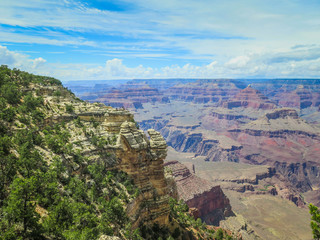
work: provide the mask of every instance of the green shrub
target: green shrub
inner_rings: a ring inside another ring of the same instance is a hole
[[[72,105],[68,105],[68,104],[64,107],[66,108],[66,112],[70,113],[70,114],[74,113],[74,107]]]

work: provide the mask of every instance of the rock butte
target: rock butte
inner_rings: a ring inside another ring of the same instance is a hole
[[[171,170],[170,174],[174,177],[177,187],[177,194],[179,199],[183,199],[190,208],[194,208],[195,217],[199,217],[203,220],[208,224],[218,225],[220,220],[222,220],[229,216],[233,215],[229,201],[229,200],[224,194],[220,187],[221,186],[215,186],[207,180],[202,179],[191,173],[189,169],[184,165],[176,161],[170,161],[165,163],[165,167]]]
[[[259,91],[255,89],[254,89],[249,85],[248,87],[242,90],[236,95],[228,101],[223,103],[222,106],[226,108],[233,109],[231,108],[243,107],[247,108],[248,107],[256,109],[264,109],[262,110],[272,109],[276,108],[276,104],[271,101]]]

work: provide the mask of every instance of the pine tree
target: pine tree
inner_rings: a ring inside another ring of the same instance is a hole
[[[40,237],[41,228],[38,222],[40,218],[39,214],[35,210],[36,206],[35,201],[37,197],[36,193],[38,192],[36,190],[40,184],[38,176],[33,176],[29,178],[16,178],[10,186],[11,190],[6,206],[4,210],[4,215],[5,219],[10,227],[14,227],[18,235],[22,235],[24,238],[28,238],[28,236],[32,236],[35,240],[39,235]]]
[[[314,240],[315,239],[320,239],[320,212],[317,207],[310,203],[309,208],[311,216],[311,226]]]

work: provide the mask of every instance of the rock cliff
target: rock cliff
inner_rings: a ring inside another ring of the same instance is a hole
[[[119,160],[119,168],[133,177],[135,183],[139,188],[141,192],[137,202],[131,207],[132,209],[130,215],[136,216],[135,222],[147,221],[156,222],[162,225],[168,224],[169,209],[168,202],[167,186],[164,178],[163,161],[166,156],[166,143],[159,133],[150,129],[148,132],[150,137],[149,141],[142,130],[138,130],[133,122],[125,122],[121,124],[120,131],[120,137],[119,141],[121,148],[116,151],[116,155]],[[142,202],[147,208],[141,209]]]
[[[163,168],[163,161],[166,157],[166,143],[163,138],[159,133],[152,129],[148,130],[149,140],[142,130],[137,129],[133,116],[129,111],[122,109],[115,109],[98,103],[92,104],[68,97],[58,96],[60,97],[52,96],[54,92],[61,89],[57,87],[52,87],[49,94],[45,96],[44,100],[46,105],[46,116],[44,121],[45,125],[51,125],[55,123],[64,122],[68,124],[67,127],[72,134],[70,141],[80,152],[84,156],[94,159],[101,159],[109,169],[119,169],[131,176],[135,184],[139,189],[140,193],[136,199],[128,204],[127,211],[132,221],[133,227],[137,227],[141,223],[146,222],[164,225],[168,224],[169,209],[167,189]],[[104,143],[102,146],[98,147],[92,143],[92,138],[90,137],[93,133],[98,134],[99,141]],[[74,122],[78,119],[82,122],[85,132],[79,131]],[[73,108],[69,113],[64,110],[66,106],[71,103]],[[43,92],[48,90],[40,86],[36,86]],[[103,160],[101,157],[102,153],[108,158]],[[91,124],[97,123],[95,129]],[[79,148],[79,143],[82,147]]]
[[[192,208],[196,215],[206,222],[207,224],[211,224],[218,225],[220,221],[233,214],[231,210],[231,206],[228,198],[224,194],[220,187],[221,186],[215,186],[207,180],[200,178],[190,172],[190,171],[186,166],[176,161],[165,162],[165,167],[170,169],[169,174],[173,176],[175,180],[177,187],[178,198],[183,199],[190,208]]]

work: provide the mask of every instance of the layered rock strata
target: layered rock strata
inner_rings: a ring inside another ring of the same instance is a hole
[[[312,107],[316,107],[320,105],[320,79],[278,79],[276,80],[271,80],[261,83],[252,83],[253,86],[261,91],[267,96],[274,101],[279,105],[283,107],[291,107],[301,109]]]
[[[240,91],[238,94],[228,101],[223,103],[223,107],[231,109],[233,108],[242,107],[246,108],[248,107],[256,109],[261,109],[265,110],[269,109],[273,109],[277,106],[272,102],[265,96],[260,92],[258,90],[254,89],[249,85],[248,87]]]
[[[220,103],[227,100],[231,97],[237,94],[244,85],[240,82],[234,80],[222,79],[211,79],[209,80],[198,80],[198,81],[186,84],[178,84],[168,89],[165,94],[171,99],[182,100],[190,102],[199,103]]]
[[[295,109],[277,109],[272,112],[257,120],[251,122],[243,126],[239,129],[229,130],[230,136],[235,140],[239,142],[243,147],[239,154],[240,161],[252,164],[265,164],[273,166],[278,176],[277,183],[283,185],[281,189],[277,189],[280,195],[294,202],[299,206],[304,206],[303,201],[299,195],[299,192],[304,192],[311,191],[314,186],[318,186],[319,182],[318,172],[320,164],[319,160],[320,152],[319,146],[320,144],[319,129],[307,123],[299,117]]]
[[[182,164],[177,161],[172,161],[165,163],[165,167],[171,170],[170,174],[174,177],[177,187],[178,198],[183,199],[186,203],[192,210],[192,212],[196,212],[195,216],[198,216],[208,224],[218,225],[219,221],[223,219],[228,216],[232,215],[231,207],[228,198],[224,194],[220,187],[221,186],[215,186],[207,180],[200,178],[190,172],[190,171],[186,166]]]
[[[165,103],[171,101],[161,93],[156,88],[152,88],[145,84],[129,84],[119,87],[121,88],[111,90],[111,91],[94,100],[102,102],[113,107],[121,107],[135,109],[143,108],[143,103],[152,102],[152,103],[157,102]]]
[[[131,206],[131,215],[138,217],[137,222],[149,220],[157,222],[161,224],[167,224],[169,211],[168,204],[167,186],[164,178],[163,161],[166,156],[166,143],[161,135],[154,130],[149,130],[150,141],[148,140],[143,131],[137,129],[135,123],[125,121],[127,122],[122,123],[120,130],[120,138],[118,139],[118,143],[122,147],[122,151],[116,151],[117,158],[119,159],[119,168],[133,177],[141,192],[141,194],[138,199],[140,203],[134,204],[137,206]],[[140,209],[142,201],[146,208]]]

